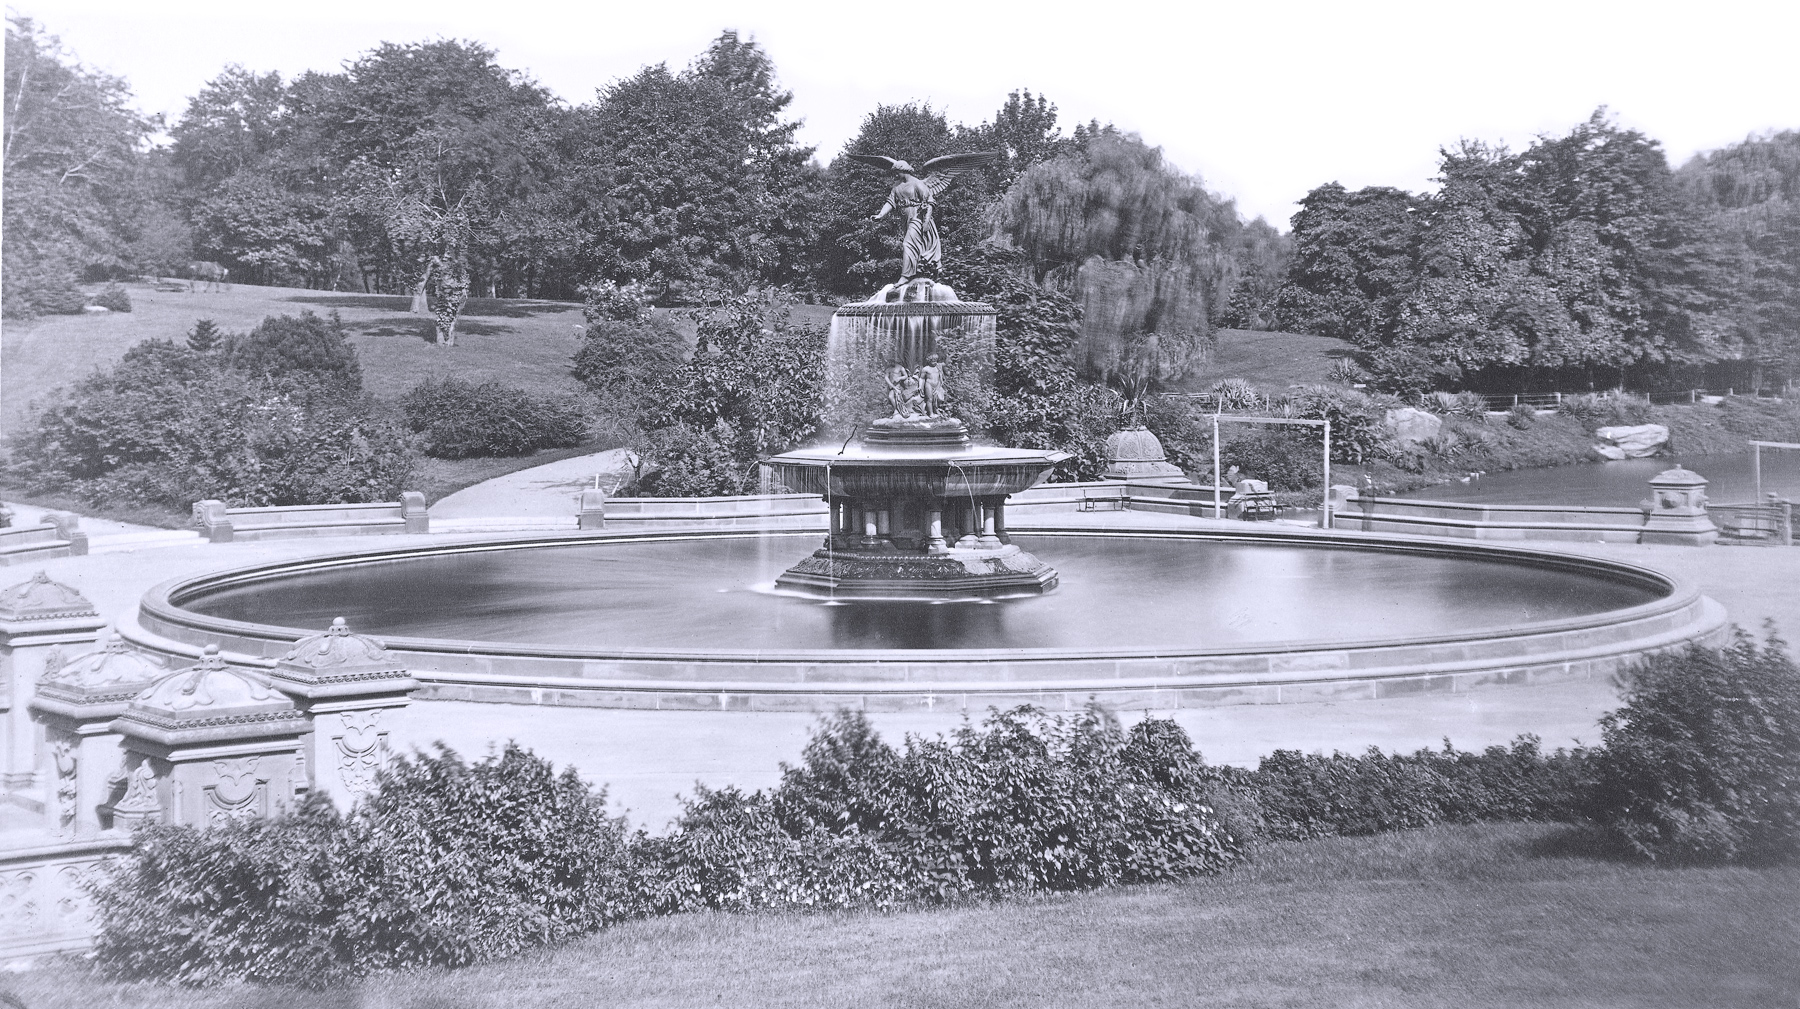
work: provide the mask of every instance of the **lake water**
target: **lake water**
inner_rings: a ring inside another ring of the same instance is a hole
[[[1432,486],[1396,495],[1404,498],[1497,504],[1635,506],[1650,495],[1648,481],[1658,473],[1678,465],[1698,473],[1710,480],[1706,492],[1713,503],[1750,503],[1755,496],[1752,455],[1742,454],[1673,456],[1492,473],[1463,482]],[[1800,501],[1800,451],[1763,450],[1761,464],[1762,492],[1774,492],[1790,500]]]

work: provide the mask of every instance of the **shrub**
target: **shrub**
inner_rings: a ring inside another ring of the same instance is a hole
[[[1447,823],[1464,823],[1488,820],[1572,820],[1581,779],[1583,752],[1542,755],[1536,736],[1520,736],[1510,748],[1494,746],[1479,754],[1454,750],[1446,740],[1442,751],[1422,750],[1410,755],[1385,754],[1373,747],[1362,757],[1278,751],[1263,759],[1255,772],[1240,777],[1234,785],[1255,798],[1266,837],[1285,841],[1340,835],[1361,835]]]
[[[580,287],[584,300],[584,317],[590,329],[606,322],[643,323],[649,321],[653,314],[651,299],[643,286],[635,283],[620,285],[608,280],[600,280]]]
[[[1439,391],[1424,393],[1420,400],[1421,406],[1431,412],[1444,416],[1452,416],[1478,420],[1485,418],[1486,412],[1486,401],[1481,395],[1470,392],[1451,393]]]
[[[117,312],[128,313],[132,311],[132,304],[128,293],[125,288],[116,283],[108,283],[92,300],[92,304]]]
[[[492,380],[478,385],[453,377],[437,377],[418,383],[401,398],[401,409],[410,430],[423,435],[425,452],[433,457],[454,459],[481,456],[516,456],[544,448],[578,446],[586,433],[585,415],[577,398],[567,395],[537,395]]]
[[[557,776],[547,762],[513,745],[470,765],[448,749],[398,760],[380,776],[376,793],[342,817],[324,800],[308,800],[296,815],[196,829],[158,825],[141,828],[95,898],[100,924],[95,950],[100,967],[113,976],[204,983],[239,979],[320,986],[375,970],[432,964],[461,965],[508,955],[579,934],[640,910],[628,900],[630,865],[623,822],[605,816],[603,795],[593,793],[570,769]]]
[[[1652,656],[1622,678],[1626,705],[1600,719],[1604,746],[1593,755],[1593,783],[1582,799],[1582,812],[1625,850],[1643,858],[1678,863],[1774,863],[1794,860],[1800,853],[1800,671],[1772,628],[1761,648],[1741,629],[1722,651],[1693,646],[1680,653]]]
[[[1342,357],[1335,360],[1327,371],[1326,378],[1328,382],[1349,386],[1361,384],[1367,382],[1367,375],[1352,359]]]
[[[590,322],[581,346],[575,353],[572,363],[572,374],[591,389],[610,399],[642,408],[658,386],[669,381],[682,368],[687,350],[686,342],[667,315],[632,321],[622,321],[600,318]]]
[[[10,254],[5,258],[4,281],[0,286],[0,311],[6,318],[29,318],[36,315],[57,314],[80,314],[88,300],[75,285],[74,272],[59,262],[26,262],[30,257]]]
[[[226,365],[254,376],[279,381],[327,381],[351,390],[361,390],[362,374],[355,347],[348,343],[344,329],[335,314],[328,321],[307,310],[299,316],[269,316],[247,335],[231,337],[224,341],[223,354]]]
[[[675,497],[726,496],[757,493],[760,477],[759,458],[753,446],[748,446],[735,427],[722,421],[708,428],[700,429],[679,425],[658,430],[651,438],[651,452],[657,467],[637,482],[634,492],[649,496]]]
[[[1591,428],[1640,424],[1646,422],[1652,407],[1648,399],[1618,391],[1600,393],[1587,393],[1564,396],[1558,408],[1559,412],[1571,416]]]
[[[130,349],[112,370],[92,374],[67,390],[58,390],[28,428],[13,437],[9,475],[35,493],[66,493],[93,502],[116,500],[157,504],[184,511],[196,500],[215,497],[240,506],[395,500],[413,471],[414,461],[401,433],[373,409],[369,399],[335,384],[278,383],[254,379],[222,365],[218,355],[202,355],[168,341],[146,341]]]
[[[199,353],[206,353],[216,349],[223,338],[222,333],[212,319],[198,319],[187,335],[186,345],[189,349]]]
[[[1382,455],[1387,442],[1386,406],[1362,392],[1321,386],[1305,386],[1290,395],[1288,405],[1292,416],[1331,421],[1332,461],[1359,464]],[[1308,439],[1322,446],[1323,433],[1321,429],[1308,429]]]
[[[1520,430],[1526,430],[1532,427],[1536,422],[1537,417],[1536,408],[1522,403],[1512,407],[1506,414],[1506,423],[1513,428]]]
[[[1266,409],[1268,405],[1268,398],[1252,384],[1242,378],[1227,378],[1213,384],[1210,391],[1217,399],[1219,409],[1224,412],[1243,413],[1253,413]]]

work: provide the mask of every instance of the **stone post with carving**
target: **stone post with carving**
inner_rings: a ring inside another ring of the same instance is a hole
[[[373,789],[377,773],[388,757],[387,739],[418,684],[403,665],[378,639],[351,632],[341,616],[324,632],[303,638],[278,662],[269,677],[276,687],[291,696],[312,725],[302,744],[311,787],[329,795],[342,811]]]
[[[131,647],[115,631],[102,648],[78,656],[43,674],[30,705],[35,719],[43,726],[45,747],[44,772],[54,777],[46,784],[45,828],[63,838],[90,838],[113,825],[100,819],[100,807],[110,804],[125,787],[125,752],[120,734],[111,731],[111,723],[123,713],[135,696],[170,671],[159,658]]]
[[[61,668],[69,651],[85,651],[94,643],[104,623],[92,603],[73,588],[50,580],[41,570],[30,579],[0,591],[0,792],[7,800],[37,811],[49,804],[41,787],[49,776],[38,774],[42,727],[32,720],[29,704],[40,676]]]
[[[1640,535],[1640,543],[1703,546],[1715,543],[1719,534],[1706,509],[1707,498],[1705,492],[1708,482],[1702,475],[1677,466],[1649,479],[1652,495],[1643,505],[1646,514],[1644,530]]]
[[[100,811],[103,822],[109,815],[115,827],[127,828],[148,821],[202,827],[237,820],[280,815],[292,810],[307,784],[301,740],[310,726],[295,704],[260,671],[226,664],[216,645],[208,645],[199,663],[165,676],[137,695],[111,727],[125,738],[126,769],[123,793]]]

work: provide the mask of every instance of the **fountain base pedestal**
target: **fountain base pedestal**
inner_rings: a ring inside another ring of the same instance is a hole
[[[1053,590],[1059,581],[1056,570],[1029,552],[1009,543],[993,549],[929,548],[923,553],[897,550],[867,553],[822,548],[786,571],[775,581],[778,588],[822,597],[864,599],[972,599],[1041,594]]]

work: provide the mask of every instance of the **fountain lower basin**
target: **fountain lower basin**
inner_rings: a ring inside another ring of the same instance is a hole
[[[1116,532],[1041,528],[1018,539],[1056,559],[1068,578],[1062,591],[1037,598],[1002,602],[833,602],[771,595],[768,581],[816,544],[816,533],[597,533],[505,537],[398,549],[367,549],[168,582],[145,595],[138,620],[155,646],[182,651],[216,640],[228,651],[274,659],[304,633],[344,614],[354,628],[383,637],[427,687],[421,696],[602,707],[725,710],[904,710],[1036,703],[1051,707],[1159,708],[1371,697],[1610,674],[1648,652],[1719,639],[1723,610],[1689,586],[1636,566],[1547,551],[1306,530]]]

